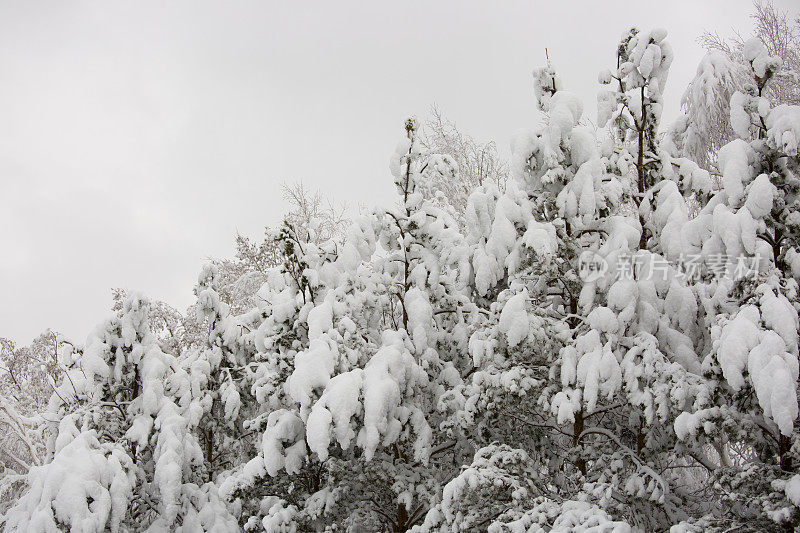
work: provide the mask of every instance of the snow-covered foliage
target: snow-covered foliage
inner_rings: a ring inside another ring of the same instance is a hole
[[[236,304],[223,263],[208,264],[198,276],[193,322],[180,321],[182,340],[172,343],[171,313],[134,294],[120,300],[116,315],[93,331],[84,345],[58,347],[60,378],[40,419],[0,404],[0,412],[24,444],[28,427],[40,427],[40,444],[14,473],[18,500],[1,518],[6,530],[297,531],[490,532],[777,531],[800,527],[798,412],[800,236],[800,107],[773,104],[766,91],[782,64],[758,39],[743,44],[751,84],[743,87],[730,82],[733,67],[719,55],[706,56],[685,96],[687,114],[671,127],[661,126],[662,97],[673,57],[666,30],[630,30],[621,37],[613,69],[600,74],[599,129],[587,126],[582,100],[568,91],[553,64],[534,70],[534,92],[544,120],[513,139],[510,181],[502,189],[491,179],[476,182],[461,206],[434,191],[459,177],[461,162],[423,142],[416,119],[409,119],[389,166],[398,197],[395,205],[370,211],[353,220],[342,239],[312,220],[289,218],[269,236],[269,248],[250,249],[262,284]],[[734,140],[707,139],[719,110],[727,109]]]
[[[681,98],[682,112],[679,119],[675,121],[668,133],[667,142],[675,145],[674,154],[687,157],[703,168],[710,168],[719,149],[731,139],[732,134],[729,109],[731,97],[739,85],[740,71],[742,67],[721,51],[712,49],[702,59],[695,76]]]
[[[420,141],[428,151],[450,158],[454,172],[430,174],[424,185],[423,194],[446,210],[450,210],[460,225],[464,226],[464,215],[469,197],[474,190],[485,183],[492,183],[503,190],[508,180],[508,165],[500,155],[494,142],[481,143],[458,129],[455,123],[446,118],[437,107],[433,106],[430,113],[430,118],[422,125]]]
[[[192,401],[189,377],[176,358],[163,352],[151,331],[149,323],[150,303],[140,295],[131,295],[125,301],[118,314],[95,329],[83,347],[60,354],[65,376],[55,391],[43,416],[50,428],[47,443],[48,462],[30,469],[27,482],[29,489],[6,515],[6,528],[19,531],[50,530],[65,527],[78,531],[144,529],[150,526],[170,528],[182,523],[186,517],[200,513],[207,500],[203,493],[216,491],[215,487],[199,488],[202,454],[193,430],[202,414]],[[225,507],[220,507],[207,524],[230,520]]]
[[[46,453],[41,415],[52,395],[53,387],[60,380],[61,366],[57,356],[64,340],[56,333],[47,330],[35,338],[29,346],[17,346],[12,340],[0,338],[0,515],[16,500],[25,488],[27,474],[32,467],[40,465]]]
[[[682,99],[682,115],[669,129],[667,142],[675,146],[675,152],[691,158],[704,169],[715,170],[718,150],[735,137],[731,119],[731,97],[736,90],[746,94],[755,81],[751,72],[753,45],[751,39],[738,35],[732,39],[726,39],[715,33],[705,33],[699,40],[708,53],[698,67],[696,76],[687,89]],[[758,0],[753,3],[753,36],[762,43],[767,53],[763,58],[772,57],[780,60],[771,64],[773,71],[769,82],[758,90],[774,104],[799,105],[800,99],[800,20],[775,6],[771,0],[764,1]],[[760,69],[768,65],[762,60],[755,66]]]

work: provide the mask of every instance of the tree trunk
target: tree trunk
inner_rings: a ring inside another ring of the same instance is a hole
[[[582,409],[576,413],[573,429],[573,447],[578,447],[580,437],[584,429],[584,421]],[[584,477],[587,472],[585,460],[579,454],[574,464]]]
[[[645,141],[646,113],[644,89],[642,85],[641,92],[641,110],[642,108],[641,124],[637,126],[638,136],[637,170],[638,178],[638,187],[640,196],[638,207],[644,199],[643,195],[647,189],[646,178],[644,164]],[[640,249],[646,249],[647,243],[647,237],[645,229],[645,221],[640,212],[639,217],[642,231],[639,246]]]
[[[637,456],[641,457],[643,449],[645,448],[645,434],[643,430],[643,422],[641,422],[637,431]]]
[[[782,471],[791,472],[793,469],[793,462],[791,457],[789,454],[791,447],[791,442],[789,438],[781,434],[779,438],[779,447],[780,467]]]
[[[206,433],[206,451],[205,449],[206,460],[208,467],[208,480],[211,481],[213,480],[213,469],[212,465],[214,449],[213,446],[213,429],[209,427]]]
[[[397,522],[395,526],[395,533],[405,533],[409,529],[408,518],[408,512],[404,504],[398,504],[397,509]]]

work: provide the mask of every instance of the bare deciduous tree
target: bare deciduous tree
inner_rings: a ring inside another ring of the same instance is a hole
[[[793,18],[788,12],[777,9],[771,0],[754,2],[754,12],[751,16],[754,22],[753,34],[763,42],[769,54],[780,57],[783,62],[783,67],[771,81],[764,94],[777,104],[787,104],[796,105],[800,103],[800,16]],[[745,64],[742,49],[747,38],[738,33],[733,38],[727,39],[716,33],[707,32],[700,37],[699,42],[708,50],[720,50],[732,60],[740,64]],[[743,84],[747,81],[749,73],[745,69],[739,82]]]
[[[42,420],[38,414],[43,412],[62,373],[58,358],[59,350],[62,340],[57,333],[47,330],[38,336],[27,346],[18,346],[10,339],[0,337],[0,513],[18,497],[25,484],[25,476],[31,467],[41,464],[44,459],[45,451]]]
[[[454,178],[440,173],[434,174],[435,182],[428,188],[427,195],[434,197],[440,195],[440,201],[453,207],[458,218],[461,219],[466,207],[468,197],[475,188],[486,183],[494,183],[503,191],[508,177],[508,165],[500,156],[493,141],[482,143],[460,131],[454,122],[446,118],[437,106],[433,105],[430,112],[430,117],[424,125],[421,140],[423,147],[431,152],[451,157],[458,167]]]
[[[694,160],[702,167],[714,171],[716,164],[716,152],[735,137],[730,122],[730,98],[736,91],[747,92],[748,84],[752,84],[751,70],[743,54],[744,43],[749,38],[737,32],[732,38],[725,38],[716,33],[707,32],[699,38],[699,42],[708,52],[699,65],[696,75],[682,97],[682,114],[673,126],[670,137],[677,147],[677,151]],[[800,104],[800,17],[793,18],[789,13],[779,10],[769,1],[755,1],[752,17],[754,24],[753,33],[765,46],[770,56],[778,56],[782,61],[782,67],[764,89],[763,95],[775,105],[786,104],[795,105]]]

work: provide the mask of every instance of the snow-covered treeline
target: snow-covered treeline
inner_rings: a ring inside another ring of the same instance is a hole
[[[469,197],[450,202],[436,184],[460,182],[459,157],[433,150],[414,118],[405,123],[389,166],[398,197],[395,206],[364,212],[342,230],[340,218],[311,206],[291,217],[260,246],[241,239],[239,263],[211,263],[198,275],[194,316],[182,317],[138,294],[120,294],[115,314],[97,326],[83,344],[62,342],[53,349],[52,394],[38,412],[21,413],[2,397],[0,416],[13,430],[19,465],[0,480],[0,489],[14,496],[0,518],[6,531],[163,531],[620,532],[783,531],[800,526],[800,443],[798,416],[798,282],[800,275],[800,106],[780,104],[763,95],[786,66],[756,38],[743,44],[741,61],[714,52],[705,59],[685,98],[696,102],[674,125],[661,124],[662,96],[673,57],[666,30],[629,30],[599,78],[599,127],[588,126],[581,101],[567,89],[551,63],[534,71],[534,88],[544,122],[514,139],[509,180],[470,178]],[[698,132],[718,119],[725,112],[735,137],[712,154],[699,152]],[[733,67],[746,69],[749,81],[728,92]]]

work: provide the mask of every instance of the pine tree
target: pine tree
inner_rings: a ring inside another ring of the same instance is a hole
[[[710,445],[718,452],[708,468],[715,488],[715,513],[697,522],[706,528],[726,528],[733,524],[750,524],[762,530],[796,527],[800,520],[796,487],[800,477],[790,477],[795,468],[796,448],[798,342],[797,257],[798,163],[795,137],[800,130],[800,107],[782,105],[775,107],[762,95],[780,65],[780,59],[769,55],[760,40],[753,39],[744,44],[744,54],[749,64],[752,82],[731,97],[731,123],[738,137],[720,149],[721,187],[701,209],[684,232],[684,239],[676,238],[676,227],[664,227],[665,237],[676,242],[676,251],[686,247],[687,241],[698,243],[705,267],[724,275],[701,280],[694,287],[706,312],[703,318],[708,337],[697,345],[697,353],[704,355],[702,366],[707,391],[675,421],[675,429],[681,439],[692,444],[695,449]],[[679,198],[675,189],[662,192],[664,205]],[[749,494],[745,503],[732,497],[736,492]]]
[[[87,531],[142,529],[148,527],[182,530],[212,530],[229,526],[230,518],[211,486],[199,486],[195,469],[202,457],[199,445],[192,432],[200,414],[192,408],[187,376],[173,356],[163,353],[150,330],[148,318],[149,302],[139,295],[131,295],[125,301],[118,315],[100,325],[88,339],[84,349],[62,353],[62,360],[68,367],[62,382],[53,395],[45,417],[53,426],[48,444],[50,462],[30,470],[28,483],[31,488],[8,513],[6,527],[12,530],[57,530],[61,527]]]

